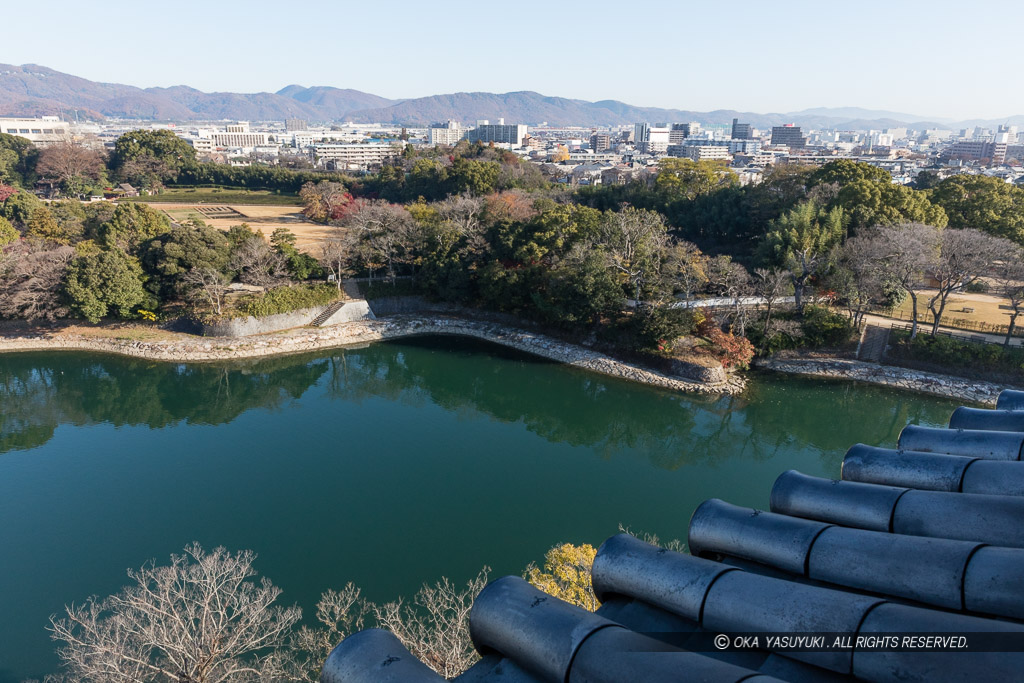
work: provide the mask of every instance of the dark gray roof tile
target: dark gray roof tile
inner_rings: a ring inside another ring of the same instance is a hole
[[[953,429],[924,427],[916,425],[909,425],[902,430],[898,440],[898,448],[902,450],[953,454],[995,460],[1020,460],[1024,443],[1024,433],[970,429]]]

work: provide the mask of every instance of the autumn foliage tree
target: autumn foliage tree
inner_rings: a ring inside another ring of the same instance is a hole
[[[596,550],[591,544],[574,545],[567,542],[553,547],[545,554],[543,569],[531,563],[524,572],[524,578],[533,586],[564,601],[594,612],[601,604],[594,593],[591,576]]]

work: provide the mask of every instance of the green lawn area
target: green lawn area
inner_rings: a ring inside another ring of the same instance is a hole
[[[249,190],[234,188],[200,187],[169,187],[159,194],[125,199],[121,201],[139,201],[149,203],[228,204],[251,205],[301,205],[301,201],[297,195],[278,193],[261,190]]]

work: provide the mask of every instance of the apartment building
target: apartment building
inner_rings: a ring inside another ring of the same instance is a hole
[[[356,170],[365,170],[378,166],[400,156],[403,146],[399,144],[382,144],[378,143],[360,144],[341,144],[323,143],[315,144],[311,147],[318,161],[327,163],[337,169]]]
[[[507,144],[513,147],[521,147],[523,139],[527,134],[528,126],[521,124],[494,124],[484,123],[469,131],[466,137],[472,143],[479,142],[484,143]]]
[[[449,119],[445,124],[440,123],[431,125],[428,130],[428,143],[431,145],[454,145],[460,141],[467,133],[468,129],[462,127],[461,123]]]

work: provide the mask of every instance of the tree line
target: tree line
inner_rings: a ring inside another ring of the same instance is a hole
[[[787,165],[769,169],[760,184],[741,186],[734,173],[719,163],[664,158],[651,176],[625,184],[562,189],[546,183],[536,167],[501,149],[463,142],[452,148],[407,151],[378,173],[357,178],[257,165],[241,168],[197,162],[193,148],[169,131],[131,131],[117,140],[109,158],[97,164],[96,153],[51,146],[40,151],[19,138],[0,136],[0,291],[6,293],[0,315],[32,319],[138,317],[144,310],[172,314],[186,304],[222,313],[227,284],[233,280],[265,287],[332,275],[411,280],[416,290],[432,298],[519,315],[581,335],[631,348],[666,350],[679,335],[696,331],[726,347],[733,341],[720,335],[754,336],[767,349],[777,329],[802,325],[809,287],[847,309],[854,328],[869,307],[893,304],[906,297],[941,320],[951,294],[983,276],[997,281],[1004,296],[1017,301],[1015,255],[1024,240],[1024,190],[988,177],[960,176],[923,183],[925,189],[894,185],[885,170],[845,159],[814,168]],[[282,232],[268,240],[240,225],[226,234],[194,221],[177,226],[143,206],[40,202],[24,187],[41,171],[65,176],[64,190],[71,195],[92,177],[125,179],[156,189],[170,183],[207,183],[299,193],[308,218],[338,227],[315,257],[296,250],[294,237]],[[738,303],[727,312],[719,334],[706,316],[674,308],[675,301],[705,294],[737,298],[755,293],[770,301],[764,320],[752,320]],[[796,324],[774,302],[790,294],[796,298]],[[932,276],[938,294],[918,302],[919,293]]]

